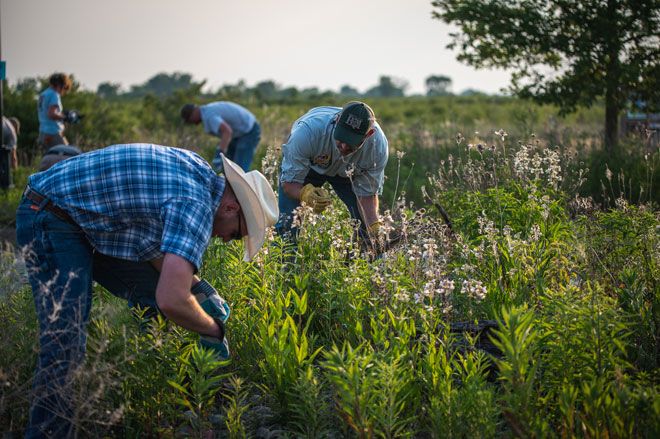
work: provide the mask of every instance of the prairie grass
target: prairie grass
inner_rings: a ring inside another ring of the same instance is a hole
[[[218,363],[196,347],[197,336],[161,319],[144,323],[130,313],[123,302],[99,288],[95,291],[86,362],[75,376],[76,397],[80,402],[76,425],[79,437],[382,438],[618,437],[651,438],[660,436],[660,222],[653,186],[659,153],[624,150],[636,173],[619,178],[616,170],[595,176],[588,168],[591,140],[551,124],[543,135],[532,135],[538,120],[543,120],[542,109],[506,110],[518,126],[509,134],[499,126],[476,130],[472,126],[490,115],[479,111],[469,120],[454,107],[435,103],[434,111],[453,116],[452,124],[435,123],[433,118],[395,126],[395,115],[414,110],[383,101],[375,110],[382,118],[392,147],[381,211],[386,220],[385,237],[397,240],[378,255],[355,241],[355,226],[339,200],[321,216],[301,208],[298,219],[299,241],[294,253],[271,234],[262,251],[251,264],[241,263],[242,243],[211,242],[200,273],[217,288],[233,308],[227,331],[232,354],[229,364]],[[21,435],[25,426],[36,347],[36,324],[29,288],[19,284],[0,303],[0,426],[11,434]],[[278,146],[287,130],[282,118],[265,119],[259,164],[275,186],[279,164]],[[457,323],[495,321],[497,328],[489,333],[456,331]],[[597,197],[581,192],[590,179],[604,183]],[[458,121],[470,127],[469,131],[456,130]],[[199,150],[209,151],[199,139]]]

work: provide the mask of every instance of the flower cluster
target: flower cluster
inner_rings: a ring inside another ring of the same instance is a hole
[[[462,286],[462,292],[468,296],[468,297],[477,302],[480,302],[485,299],[487,293],[487,289],[482,285],[481,281],[477,280],[468,279],[463,281]]]
[[[530,180],[545,180],[550,187],[557,188],[563,179],[562,175],[561,158],[558,151],[549,149],[543,149],[541,154],[534,152],[532,145],[526,144],[521,144],[520,149],[516,152],[513,163],[515,172],[522,178]]]
[[[277,174],[281,160],[281,156],[280,149],[269,145],[267,147],[266,154],[262,160],[262,172],[273,185],[278,181]]]

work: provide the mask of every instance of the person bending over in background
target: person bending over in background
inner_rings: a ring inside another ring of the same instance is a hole
[[[69,92],[72,84],[69,76],[63,73],[56,73],[50,76],[49,80],[50,86],[39,95],[38,104],[39,134],[38,141],[43,150],[56,145],[69,143],[64,136],[64,122],[77,122],[78,118],[77,112],[73,112],[63,111],[61,97]]]
[[[255,116],[243,106],[232,102],[220,101],[201,106],[189,103],[180,108],[181,117],[184,123],[195,124],[202,123],[205,132],[220,138],[220,142],[216,149],[212,162],[215,171],[222,171],[221,153],[225,154],[228,158],[236,163],[245,171],[249,171],[257,147],[261,138],[261,128]]]
[[[6,118],[3,115],[2,120],[3,124],[2,141],[2,145],[9,153],[9,165],[11,169],[17,169],[18,165],[17,154],[17,147],[18,137],[20,134],[20,121],[15,117]]]
[[[61,144],[63,145],[57,145],[50,148],[43,155],[38,167],[39,172],[46,170],[53,166],[55,164],[59,162],[78,155],[82,153],[80,149],[74,146]]]
[[[201,334],[201,344],[210,349],[222,360],[228,359],[229,353],[225,332],[225,321],[229,315],[229,307],[210,284],[196,275],[211,237],[221,237],[224,242],[245,238],[244,261],[251,261],[265,240],[266,228],[275,224],[278,214],[275,195],[266,178],[259,171],[246,172],[222,155],[225,177],[218,176],[200,156],[188,150],[149,144],[113,145],[59,162],[46,171],[31,175],[17,212],[17,241],[25,256],[40,329],[40,348],[35,376],[27,437],[67,438],[73,436],[72,407],[69,395],[73,372],[83,361],[86,343],[86,332],[92,301],[92,279],[119,297],[138,303],[153,302],[166,317],[182,327]]]
[[[20,131],[20,123],[18,119],[14,117],[8,118],[2,116],[2,144],[0,150],[0,189],[6,189],[13,185],[12,180],[11,169],[17,169],[17,142]]]
[[[288,141],[281,147],[283,155],[279,188],[279,202],[280,218],[276,227],[279,235],[295,237],[291,230],[293,212],[302,202],[312,207],[315,213],[320,213],[332,204],[327,192],[322,186],[325,182],[329,183],[346,206],[352,218],[361,221],[360,233],[362,237],[377,237],[382,224],[378,214],[378,197],[382,192],[385,168],[388,158],[388,143],[383,131],[376,121],[373,111],[366,103],[351,101],[343,107],[315,107],[294,122]]]

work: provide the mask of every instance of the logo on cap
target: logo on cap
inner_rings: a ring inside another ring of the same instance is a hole
[[[359,129],[362,123],[361,119],[351,114],[350,113],[345,121],[346,125],[350,126],[353,130],[355,130]]]

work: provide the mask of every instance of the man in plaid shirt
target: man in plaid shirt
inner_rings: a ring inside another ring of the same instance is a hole
[[[259,171],[246,172],[223,156],[225,177],[218,176],[200,156],[187,150],[148,144],[113,145],[73,157],[31,177],[17,212],[17,239],[25,255],[40,328],[40,350],[35,376],[27,437],[68,437],[73,434],[71,406],[67,395],[75,368],[82,363],[85,351],[86,331],[92,300],[92,279],[117,296],[137,303],[154,305],[169,319],[183,327],[201,334],[201,345],[211,349],[224,361],[229,356],[224,323],[230,312],[229,307],[210,284],[196,276],[206,249],[212,236],[228,241],[245,238],[245,261],[251,260],[263,244],[267,227],[274,225],[278,217],[277,201],[269,183]]]

